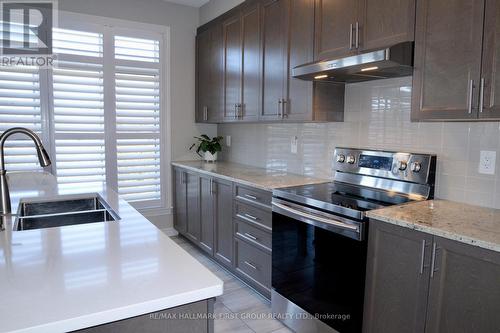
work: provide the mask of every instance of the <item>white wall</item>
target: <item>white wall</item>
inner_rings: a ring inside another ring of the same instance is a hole
[[[199,13],[200,15],[199,24],[202,25],[208,22],[222,14],[226,12],[230,9],[245,1],[243,0],[211,0],[201,7]]]

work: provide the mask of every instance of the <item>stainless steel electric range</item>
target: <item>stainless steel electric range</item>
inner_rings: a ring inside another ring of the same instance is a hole
[[[336,148],[334,156],[335,177],[333,182],[273,190],[272,245],[272,306],[275,316],[297,332],[361,332],[362,324],[368,225],[366,212],[373,209],[415,201],[433,198],[436,162],[435,155],[342,148]]]

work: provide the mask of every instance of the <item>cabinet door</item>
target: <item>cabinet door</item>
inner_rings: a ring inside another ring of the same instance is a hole
[[[313,61],[314,55],[314,0],[294,0],[288,1],[289,9],[288,27],[289,31],[289,45],[287,83],[288,94],[284,108],[285,110],[284,121],[291,121],[312,120],[313,104],[313,83],[311,82],[298,79],[292,77],[292,71],[294,67]]]
[[[197,64],[197,80],[196,85],[197,91],[196,122],[202,122],[214,123],[219,120],[221,113],[220,111],[222,102],[222,75],[223,71],[222,60],[222,26],[218,24],[198,34],[196,39],[197,47],[196,66]]]
[[[208,122],[208,106],[210,102],[210,96],[211,64],[210,58],[211,46],[211,34],[210,30],[205,30],[196,36],[196,46],[197,50],[196,59],[196,69],[197,73],[196,80],[196,96],[197,100],[196,111],[196,122]]]
[[[260,71],[261,65],[260,20],[260,3],[253,3],[247,7],[243,8],[241,17],[242,29],[242,90],[241,105],[238,116],[239,120],[248,121],[256,121],[260,113],[261,101],[260,79],[261,79]]]
[[[262,4],[262,41],[263,53],[262,76],[262,91],[263,99],[260,120],[275,120],[280,119],[283,111],[282,102],[284,98],[285,81],[287,76],[287,57],[286,4],[287,0],[265,0]]]
[[[233,238],[232,208],[233,200],[233,194],[232,183],[218,179],[214,179],[214,189],[216,194],[215,219],[215,244],[214,248],[215,258],[221,263],[226,266],[231,267],[234,261]]]
[[[213,183],[212,177],[200,176],[200,239],[199,243],[202,249],[211,255],[213,255],[214,233],[215,206]]]
[[[391,46],[398,43],[414,40],[415,12],[415,0],[360,0],[360,16],[359,20],[361,24],[360,29],[361,38],[359,47],[363,50],[368,50],[379,49]]]
[[[434,270],[430,283],[429,299],[427,317],[426,332],[480,332],[484,333],[497,332],[500,327],[500,318],[498,311],[500,304],[500,253],[446,239],[435,237],[436,250]]]
[[[385,333],[396,332],[400,333],[407,332],[424,332],[428,288],[432,238],[430,235],[377,221],[370,220],[366,282],[363,328],[364,332],[376,332]]]
[[[174,218],[174,226],[177,231],[182,234],[185,234],[187,230],[187,189],[185,179],[186,175],[184,171],[178,168],[174,168],[174,209],[175,213]]]
[[[500,77],[499,73],[500,69],[500,2],[496,0],[486,0],[484,32],[483,52],[482,73],[484,94],[482,100],[483,108],[479,115],[482,118],[500,118]]]
[[[200,224],[199,196],[200,187],[200,179],[198,175],[194,173],[186,172],[187,199],[187,229],[186,236],[192,240],[193,242],[198,243],[200,239],[200,233],[201,229]]]
[[[340,57],[356,53],[355,44],[355,26],[358,21],[358,1],[354,0],[316,0],[316,16],[315,20],[316,26],[315,60],[323,60],[329,58]]]
[[[239,12],[237,14],[227,20],[223,24],[224,56],[224,101],[223,122],[236,121],[238,116],[238,106],[241,102],[241,89],[242,67],[241,36],[241,16]]]
[[[481,60],[484,5],[484,0],[418,0],[417,4],[415,42],[415,61],[413,81],[412,104],[412,120],[465,120],[477,117]]]

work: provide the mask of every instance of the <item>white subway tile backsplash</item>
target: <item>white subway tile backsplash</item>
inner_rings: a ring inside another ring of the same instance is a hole
[[[232,147],[224,147],[222,158],[230,161],[324,178],[333,178],[332,165],[334,147],[341,146],[435,153],[438,157],[436,197],[463,202],[472,202],[479,205],[500,208],[500,163],[497,163],[495,176],[478,174],[479,155],[481,150],[492,150],[500,153],[500,122],[420,123],[410,123],[411,99],[411,77],[374,81],[350,85],[346,87],[345,121],[341,123],[267,124],[225,124],[219,126],[219,135],[232,135]],[[290,150],[291,138],[296,135],[299,140],[298,154],[292,154]]]

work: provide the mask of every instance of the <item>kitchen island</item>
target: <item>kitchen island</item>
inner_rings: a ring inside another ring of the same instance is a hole
[[[88,332],[97,332],[106,327],[97,325],[117,325],[120,332],[126,331],[127,318],[139,319],[141,326],[145,324],[168,329],[170,324],[187,327],[194,322],[189,316],[179,320],[179,313],[201,309],[202,315],[206,313],[206,331],[210,330],[210,314],[213,298],[222,294],[223,282],[171,240],[113,191],[108,189],[67,190],[57,185],[51,175],[45,174],[31,176],[11,174],[9,179],[14,213],[20,200],[31,198],[48,200],[96,195],[100,196],[120,217],[119,221],[94,223],[23,231],[12,231],[13,217],[5,218],[6,228],[0,234],[0,292],[2,299],[0,306],[0,332],[66,332],[90,328]]]

